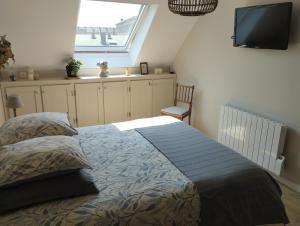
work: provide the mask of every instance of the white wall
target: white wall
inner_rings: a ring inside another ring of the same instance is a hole
[[[7,34],[9,39],[12,43],[14,52],[16,56],[16,67],[30,66],[36,69],[42,70],[48,74],[64,73],[64,61],[66,57],[72,55],[74,47],[79,0],[0,0],[0,34]],[[150,65],[158,65],[167,66],[172,63],[179,49],[196,21],[196,18],[180,17],[169,12],[167,5],[167,1],[155,0],[143,0],[139,1],[133,0],[119,0],[119,2],[130,2],[151,4],[152,3],[159,5],[158,10],[141,51],[137,61],[137,65],[142,61],[148,61]]]
[[[12,44],[13,50],[15,54],[17,67],[29,66],[45,70],[58,69],[62,67],[62,63],[65,58],[72,53],[75,40],[75,35],[79,0],[0,0],[0,34],[8,34],[8,39]]]
[[[289,51],[265,50],[234,48],[230,38],[233,34],[234,20],[234,8],[241,6],[279,2],[275,0],[245,0],[237,1],[230,0],[226,1],[219,1],[218,9],[212,14],[200,17],[178,54],[174,63],[180,82],[195,84],[197,88],[195,100],[193,117],[194,125],[210,136],[216,138],[217,134],[219,111],[222,104],[230,103],[237,106],[284,122],[290,127],[287,140],[286,149],[287,160],[284,177],[292,182],[300,184],[300,88],[300,31],[299,27],[300,19],[300,0],[294,1],[294,11],[290,46]]]
[[[141,51],[138,62],[141,61],[147,61],[154,65],[167,66],[171,64],[175,60],[176,55],[190,31],[195,23],[197,18],[191,17],[184,17],[176,15],[170,12],[168,8],[167,1],[163,0],[164,1],[159,1],[159,7],[155,18],[146,39]]]

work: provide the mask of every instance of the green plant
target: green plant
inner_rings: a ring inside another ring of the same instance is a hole
[[[3,69],[5,69],[5,65],[8,65],[9,63],[9,59],[13,59],[11,60],[15,61],[13,51],[12,53],[11,47],[11,43],[7,40],[6,39],[6,35],[2,36],[0,36],[1,37],[0,40],[0,70]]]
[[[77,72],[81,69],[80,68],[84,63],[81,61],[77,60],[72,57],[67,61],[67,64],[66,69],[68,76],[77,76]]]

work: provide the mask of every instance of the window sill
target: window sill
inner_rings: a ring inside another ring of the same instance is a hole
[[[78,53],[74,53],[74,58],[80,60],[84,61],[84,66],[83,64],[82,68],[98,68],[97,63],[101,61],[101,62],[106,61],[109,63],[109,67],[130,67],[134,66],[131,60],[129,53],[82,53],[76,52]]]

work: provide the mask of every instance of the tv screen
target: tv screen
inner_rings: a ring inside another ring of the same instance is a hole
[[[293,4],[290,2],[284,3],[268,5],[254,6],[241,8],[237,8],[235,12],[235,23],[234,46],[239,47],[257,48],[268,49],[279,49],[286,50],[288,47],[290,27],[291,20],[292,8]]]

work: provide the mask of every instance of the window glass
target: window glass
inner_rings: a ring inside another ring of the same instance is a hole
[[[119,3],[88,0],[82,0],[81,2],[77,27],[75,49],[78,47],[90,47],[84,50],[96,51],[97,50],[101,51],[101,47],[107,50],[111,49],[112,51],[118,47],[126,49],[134,33],[136,26],[143,11],[144,5],[138,4]]]

